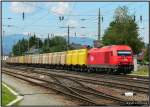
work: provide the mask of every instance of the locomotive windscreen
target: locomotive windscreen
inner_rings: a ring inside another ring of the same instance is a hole
[[[123,50],[119,51],[118,52],[118,56],[131,56],[131,51]]]

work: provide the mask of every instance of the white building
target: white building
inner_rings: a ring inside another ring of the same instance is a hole
[[[3,55],[2,60],[6,60],[9,56],[4,56]]]
[[[137,57],[138,56],[134,56],[133,58],[134,66],[134,71],[137,71],[138,70]]]

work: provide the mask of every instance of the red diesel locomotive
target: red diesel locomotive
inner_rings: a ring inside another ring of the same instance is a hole
[[[102,71],[110,73],[122,73],[126,74],[131,72],[132,71],[134,66],[133,65],[133,57],[132,50],[129,46],[125,45],[114,45],[110,46],[105,46],[101,48],[93,48],[88,51],[88,59],[87,64],[88,62],[88,68],[91,70]]]

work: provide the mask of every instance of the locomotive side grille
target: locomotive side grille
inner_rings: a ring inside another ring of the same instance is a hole
[[[105,64],[108,64],[110,59],[110,52],[106,52],[105,55],[105,61],[104,59]]]

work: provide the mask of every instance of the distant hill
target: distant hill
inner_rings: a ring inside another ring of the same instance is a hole
[[[29,38],[25,35],[21,34],[16,34],[12,35],[8,35],[4,36],[2,40],[4,40],[2,42],[3,46],[2,44],[3,48],[3,51],[4,55],[9,55],[10,51],[11,53],[12,48],[15,43],[23,38]]]
[[[85,37],[87,38],[83,37],[70,37],[70,43],[75,43],[83,45],[88,45],[93,46],[93,41],[94,39],[89,38]]]
[[[7,35],[3,37],[3,49],[4,55],[9,55],[10,51],[11,53],[12,48],[15,43],[23,38],[28,38],[28,36],[23,34],[15,34],[11,35]],[[89,38],[81,37],[70,37],[70,44],[73,43],[84,45],[88,45],[93,46],[93,39]]]

